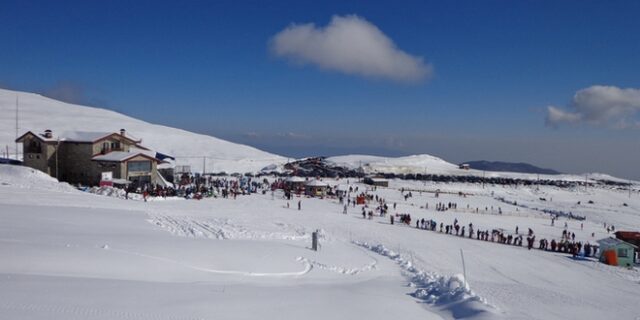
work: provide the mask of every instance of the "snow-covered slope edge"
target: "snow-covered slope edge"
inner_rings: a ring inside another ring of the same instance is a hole
[[[61,183],[56,179],[38,170],[26,167],[0,164],[0,186],[10,186],[15,188],[28,189],[41,189],[58,191],[63,192],[80,192],[72,186],[66,183]]]
[[[109,110],[66,103],[45,97],[37,94],[0,89],[0,146],[14,148],[16,96],[18,98],[19,116],[19,135],[29,130],[41,132],[47,129],[53,130],[54,134],[68,130],[117,132],[122,128],[135,137],[142,139],[144,145],[161,152],[178,157],[176,165],[191,165],[194,171],[201,171],[204,157],[206,157],[206,172],[221,172],[234,173],[256,172],[271,164],[281,164],[287,161],[283,157],[265,152],[249,146],[233,143],[210,136],[198,134],[175,128],[153,124]]]

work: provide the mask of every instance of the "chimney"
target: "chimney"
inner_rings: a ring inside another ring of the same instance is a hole
[[[44,132],[44,137],[47,138],[52,138],[52,130],[48,129],[47,128]]]
[[[125,136],[126,132],[126,130],[124,129],[120,129],[120,135]]]

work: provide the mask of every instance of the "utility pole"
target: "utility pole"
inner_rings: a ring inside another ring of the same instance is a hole
[[[56,179],[59,180],[59,168],[58,163],[59,147],[60,139],[58,136],[56,148],[55,154],[56,156],[55,162],[56,160]]]
[[[588,188],[587,189],[588,184],[587,180],[588,174],[585,174],[585,192],[586,192]]]
[[[483,190],[485,187],[485,173],[487,172],[483,170],[483,174],[482,185]]]
[[[206,172],[206,156],[203,156],[203,178]]]
[[[427,168],[425,165],[424,172],[423,180],[424,184],[422,185],[426,186],[426,178],[427,172]]]
[[[466,268],[464,258],[463,251],[464,250],[460,249],[462,264],[463,269],[464,283],[465,289],[467,288],[468,284],[466,272]]]
[[[19,160],[18,151],[18,142],[17,142],[19,130],[19,104],[19,97],[20,96],[16,95],[16,104],[15,123],[15,140],[16,138],[15,147],[15,159],[18,160]]]

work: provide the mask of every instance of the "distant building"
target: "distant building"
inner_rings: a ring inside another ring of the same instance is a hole
[[[304,187],[307,181],[304,178],[296,176],[290,176],[292,177],[288,177],[285,181],[285,185],[286,189],[291,191],[295,193],[301,193],[304,189]]]
[[[131,136],[123,129],[118,132],[96,132],[66,131],[56,136],[51,130],[46,130],[41,135],[29,130],[15,141],[23,144],[23,162],[25,166],[37,169],[66,182],[91,186],[99,184],[103,173],[110,172],[114,182],[122,184],[132,183],[136,186],[153,185],[157,184],[165,185],[166,181],[158,174],[157,165],[163,161],[158,159],[155,152],[141,145],[141,141]]]
[[[635,253],[635,258],[636,262],[638,262],[640,258],[640,253],[638,249],[639,247],[640,249],[640,232],[626,231],[616,231],[615,234],[616,238],[636,246]]]
[[[459,169],[468,170],[470,169],[470,165],[466,163],[462,164],[460,164],[459,167]]]
[[[600,256],[600,261],[610,265],[632,267],[635,262],[635,251],[639,247],[622,240],[610,237],[604,239],[598,240]]]
[[[365,177],[363,181],[366,185],[367,184],[375,186],[388,187],[389,185],[389,180],[383,178],[373,177]]]
[[[329,185],[328,184],[318,180],[314,180],[307,182],[305,185],[305,194],[310,196],[317,197],[315,196],[322,197],[326,196]]]

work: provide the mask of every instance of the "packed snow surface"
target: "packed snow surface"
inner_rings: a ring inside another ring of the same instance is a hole
[[[234,173],[257,172],[270,165],[286,163],[285,158],[259,150],[249,146],[233,143],[210,136],[194,133],[179,129],[149,123],[109,110],[66,103],[35,94],[0,89],[0,145],[4,149],[7,145],[14,151],[15,129],[16,99],[18,99],[19,129],[20,135],[29,130],[40,133],[47,129],[52,130],[54,135],[67,131],[114,132],[125,129],[129,135],[142,140],[142,144],[156,151],[176,157],[176,165],[190,165],[195,172],[202,172],[205,155],[207,172],[223,172]]]
[[[126,200],[111,189],[95,190],[96,194],[78,191],[26,167],[0,166],[0,319],[423,319],[637,319],[640,276],[639,270],[608,266],[591,259],[478,240],[418,229],[414,225],[390,224],[389,217],[361,218],[362,206],[348,206],[346,215],[337,199],[297,197],[287,201],[280,192],[198,200],[152,201]],[[390,180],[390,188],[379,188],[368,193],[386,199],[392,213],[411,214],[413,220],[424,218],[451,225],[456,218],[462,226],[472,223],[477,230],[501,229],[512,234],[517,225],[522,232],[531,227],[538,238],[559,239],[565,222],[578,241],[591,242],[609,236],[602,224],[615,225],[618,230],[636,230],[640,224],[640,194],[601,187],[566,189],[542,186],[538,188],[468,184],[445,184]],[[544,208],[565,211],[588,217],[584,222],[561,218],[552,226]],[[322,180],[330,185],[342,185],[365,190],[366,186],[352,180]],[[319,231],[320,251],[310,251],[312,232]],[[457,203],[457,209],[435,211],[436,203]],[[406,199],[399,189],[410,189],[413,195]],[[518,201],[518,207],[503,201]]]

